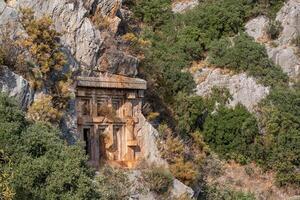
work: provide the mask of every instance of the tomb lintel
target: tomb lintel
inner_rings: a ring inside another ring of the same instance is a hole
[[[102,75],[98,77],[77,77],[77,86],[82,87],[104,88],[127,89],[147,90],[147,83],[145,80],[138,78],[133,78],[119,75],[111,74],[105,74],[107,75]]]

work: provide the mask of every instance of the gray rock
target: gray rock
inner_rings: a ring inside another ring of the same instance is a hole
[[[29,84],[27,80],[11,71],[6,67],[4,66],[0,66],[1,67],[0,72],[0,91],[7,94],[12,97],[15,97],[18,101],[20,105],[20,106],[24,111],[30,105],[33,100],[34,96],[34,91],[31,89]]]
[[[183,1],[175,2],[172,4],[172,11],[175,13],[182,13],[195,7],[199,4],[199,1],[197,0],[190,0],[186,1],[187,0]]]
[[[139,119],[141,126],[137,134],[137,139],[139,140],[139,144],[144,147],[143,148],[144,152],[142,152],[142,154],[144,156],[143,160],[144,159],[148,165],[160,166],[167,167],[168,165],[166,161],[161,158],[160,153],[157,147],[156,141],[159,133],[158,132],[145,118],[142,114],[141,116],[140,114]]]
[[[17,10],[22,7],[31,8],[37,17],[48,15],[53,19],[54,27],[58,32],[62,33],[61,42],[67,55],[70,67],[74,71],[80,68],[82,72],[91,71],[101,64],[101,62],[105,57],[110,65],[106,68],[111,72],[123,75],[135,76],[137,72],[138,59],[121,51],[118,50],[118,42],[116,42],[115,33],[117,32],[121,20],[117,15],[121,14],[119,1],[113,0],[109,0],[101,1],[97,0],[85,1],[85,5],[82,1],[76,1],[66,0],[60,1],[56,0],[52,1],[36,0],[20,0],[15,2],[11,0],[9,5],[2,0],[0,0],[0,26],[13,22],[19,29],[14,28],[11,30],[22,30],[22,27],[18,20],[19,16],[19,12]],[[89,17],[97,8],[101,10],[102,15],[109,17],[110,24],[107,30],[99,30],[94,26]],[[109,44],[104,44],[107,40]],[[115,42],[109,42],[114,40]]]
[[[18,0],[14,6],[17,9],[23,7],[31,8],[34,12],[37,17],[40,17],[44,15],[49,15],[53,21],[56,30],[62,34],[61,38],[61,42],[65,47],[69,49],[74,58],[79,62],[82,67],[88,67],[95,66],[99,57],[100,48],[103,43],[103,39],[101,37],[100,31],[94,28],[91,22],[88,17],[88,12],[83,6],[82,1],[68,1],[70,0],[56,1],[32,0]]]
[[[183,196],[183,195],[187,195],[188,197],[192,198],[194,194],[194,191],[189,187],[183,184],[183,183],[176,179],[174,179],[173,183],[173,187],[171,191],[171,197],[174,198],[179,198]]]
[[[276,20],[280,22],[283,28],[283,29],[277,40],[261,41],[260,40],[266,33],[266,28],[268,25],[269,20],[265,16],[260,16],[249,21],[246,25],[246,31],[250,36],[254,37],[257,42],[263,42],[266,47],[269,58],[276,64],[278,64],[287,75],[293,80],[300,81],[300,58],[297,52],[300,48],[294,46],[293,41],[296,37],[300,36],[300,0],[290,0],[284,4],[284,5],[277,14]]]
[[[268,55],[271,60],[273,60],[274,63],[279,65],[285,73],[287,73],[289,77],[294,78],[299,78],[300,72],[300,61],[299,56],[294,53],[298,50],[294,47],[290,46],[284,46],[272,47],[269,45],[266,46]]]
[[[114,49],[112,50],[107,50],[105,54],[101,57],[100,64],[98,70],[100,71],[104,71],[109,72],[114,74],[118,74],[128,76],[136,76],[137,74],[137,69],[139,62],[137,58],[130,55],[128,55],[123,52],[119,50]]]
[[[259,16],[255,18],[254,18],[247,22],[245,26],[245,30],[248,35],[252,37],[256,40],[263,37],[266,33],[266,30],[269,23],[269,19],[267,17],[263,16]]]
[[[281,45],[285,45],[291,43],[292,40],[300,34],[300,1],[298,0],[288,0],[284,5],[277,14],[276,19],[276,20],[280,21],[283,28],[283,29],[280,36],[278,40],[279,41]]]
[[[233,98],[230,102],[230,106],[234,106],[239,103],[243,104],[249,111],[254,111],[256,106],[258,102],[267,96],[269,92],[269,88],[264,86],[260,84],[257,84],[255,78],[249,77],[244,73],[237,74],[231,75],[227,73],[223,73],[222,69],[216,68],[215,69],[209,68],[203,68],[194,74],[194,78],[197,84],[196,90],[196,94],[201,96],[205,96],[210,94],[211,90],[214,86],[219,87],[224,87],[228,89]]]

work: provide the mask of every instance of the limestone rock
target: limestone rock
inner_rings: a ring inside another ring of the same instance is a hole
[[[248,35],[252,37],[256,40],[257,40],[265,35],[267,27],[269,23],[269,19],[267,17],[263,16],[259,16],[247,22],[245,26],[246,30],[245,30]]]
[[[282,32],[280,34],[277,40],[260,41],[261,38],[266,35],[266,27],[268,26],[269,20],[264,16],[259,16],[251,20],[247,23],[245,27],[248,34],[254,38],[258,42],[263,42],[266,47],[269,57],[274,63],[279,65],[286,74],[293,80],[300,80],[300,58],[297,54],[298,49],[294,46],[293,41],[296,37],[300,36],[300,0],[290,0],[284,4],[284,5],[277,14],[276,20],[280,22],[283,28]]]
[[[277,12],[276,20],[280,21],[283,28],[283,29],[278,40],[282,46],[292,42],[292,40],[300,34],[300,1],[298,0],[288,0],[284,5],[278,13]]]
[[[84,67],[95,66],[96,62],[99,57],[100,48],[103,43],[99,30],[95,29],[87,16],[89,12],[83,7],[83,3],[80,1],[70,1],[66,0],[60,1],[29,0],[18,0],[14,6],[17,9],[22,7],[31,8],[34,12],[37,17],[40,17],[44,15],[49,15],[53,21],[55,28],[58,32],[62,33],[61,39],[61,43],[70,50],[71,53],[80,64]]]
[[[157,130],[148,122],[147,121],[143,115],[142,114],[139,116],[139,120],[141,124],[141,128],[137,135],[138,139],[140,143],[144,148],[144,152],[141,154],[144,156],[144,160],[150,165],[160,166],[167,167],[167,162],[161,158],[160,153],[157,147],[156,140],[159,134]]]
[[[109,0],[101,1],[97,0],[85,1],[76,1],[64,0],[60,1],[56,0],[52,1],[36,0],[29,0],[9,1],[9,5],[4,2],[4,0],[0,0],[0,25],[5,25],[8,23],[13,23],[18,28],[13,28],[12,30],[20,34],[24,32],[22,27],[18,20],[20,12],[17,10],[22,7],[31,8],[37,17],[48,15],[53,21],[55,29],[62,34],[60,39],[69,61],[70,68],[75,71],[80,67],[82,72],[87,75],[101,64],[103,60],[107,60],[109,72],[132,76],[136,75],[137,71],[136,68],[138,63],[138,59],[121,51],[118,47],[119,44],[115,35],[118,31],[120,22],[121,22],[120,2],[115,0]],[[101,14],[109,19],[109,26],[108,30],[100,30],[94,25],[89,17],[89,15],[93,14],[97,9],[101,11]],[[15,33],[10,34],[15,36]]]
[[[181,1],[177,1],[172,4],[172,11],[175,13],[182,13],[197,6],[199,3],[199,1],[197,0],[185,0]]]
[[[299,56],[294,53],[298,50],[294,47],[290,46],[284,46],[274,47],[267,45],[266,47],[269,58],[275,62],[273,63],[279,64],[277,65],[281,66],[282,70],[290,76],[288,77],[294,78],[298,78],[296,77],[300,75],[300,60]]]
[[[242,104],[250,111],[254,111],[256,106],[258,102],[267,96],[269,92],[269,88],[262,85],[256,83],[255,78],[249,77],[244,73],[237,74],[231,75],[227,73],[223,73],[222,69],[216,68],[217,69],[207,68],[203,68],[194,74],[194,78],[197,84],[196,93],[201,96],[205,96],[209,94],[214,86],[219,87],[224,87],[228,89],[233,98],[231,102],[230,101],[230,106],[234,106],[238,103]]]
[[[100,60],[99,71],[105,71],[110,73],[123,75],[130,76],[136,76],[137,74],[137,69],[139,62],[139,61],[136,57],[129,55],[128,55],[123,52],[119,50],[107,50],[107,52],[102,56]]]
[[[173,187],[171,191],[171,197],[174,198],[179,198],[183,196],[184,195],[186,195],[190,197],[193,197],[194,191],[189,187],[183,184],[183,183],[176,179],[174,179],[173,183]]]
[[[25,110],[31,103],[33,100],[34,96],[34,92],[30,87],[28,81],[23,78],[23,77],[16,74],[11,71],[6,67],[4,66],[0,66],[1,67],[0,72],[0,92],[2,92],[6,93],[10,96],[15,97],[18,101],[20,105],[21,108]]]

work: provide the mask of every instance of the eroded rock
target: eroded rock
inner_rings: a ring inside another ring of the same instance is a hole
[[[261,38],[265,36],[267,28],[269,23],[269,19],[267,17],[263,16],[259,16],[247,22],[245,26],[246,30],[246,33],[250,36],[254,38],[255,40],[259,40]]]
[[[277,14],[276,19],[278,21],[281,23],[283,29],[279,36],[279,38],[275,40],[268,39],[266,31],[269,21],[265,16],[259,16],[251,20],[247,23],[245,27],[248,34],[254,38],[258,42],[263,43],[266,47],[269,57],[274,63],[279,65],[286,74],[293,80],[299,81],[300,77],[300,66],[299,47],[294,47],[293,41],[296,37],[300,36],[300,0],[290,0],[284,4],[284,5]]]
[[[4,66],[0,66],[0,91],[7,94],[12,97],[15,97],[18,101],[20,105],[20,107],[24,110],[30,105],[33,100],[34,96],[34,92],[30,87],[29,82],[22,77],[9,70],[8,68]]]
[[[249,77],[244,73],[236,74],[232,75],[226,72],[219,68],[203,68],[194,74],[194,78],[197,84],[196,90],[196,94],[203,96],[209,95],[213,87],[224,87],[228,89],[233,98],[230,102],[230,106],[234,106],[239,103],[243,104],[249,111],[254,111],[257,104],[261,100],[267,96],[269,92],[269,88],[264,86],[260,84],[257,84],[255,78]]]

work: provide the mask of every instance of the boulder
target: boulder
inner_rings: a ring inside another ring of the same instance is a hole
[[[26,80],[21,76],[11,71],[6,67],[4,66],[0,66],[0,91],[7,94],[12,97],[15,97],[18,101],[20,105],[20,106],[24,111],[30,105],[33,100],[34,96],[34,92],[30,87],[29,82]]]
[[[245,26],[245,30],[248,35],[252,37],[256,40],[258,40],[263,37],[266,33],[267,28],[269,23],[269,19],[267,17],[263,16],[259,16],[255,18],[254,18],[247,22]]]
[[[197,84],[196,90],[196,94],[201,96],[205,96],[210,94],[211,90],[214,86],[219,87],[224,87],[228,89],[233,98],[230,102],[229,106],[234,106],[239,103],[243,104],[249,111],[254,111],[257,104],[264,98],[269,94],[269,88],[257,83],[255,79],[251,77],[249,77],[244,73],[235,74],[231,75],[230,73],[226,72],[219,68],[201,68],[198,72],[194,73],[194,78]]]

